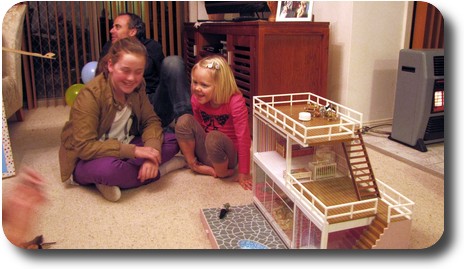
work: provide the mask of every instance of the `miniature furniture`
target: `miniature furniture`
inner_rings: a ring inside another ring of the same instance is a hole
[[[358,248],[363,249],[408,248],[412,218],[413,202],[381,181],[375,178],[361,134],[362,122],[362,114],[347,107],[311,93],[253,96],[253,197],[254,203],[289,248],[344,249]],[[313,114],[310,121],[300,121],[297,116],[303,111]]]
[[[23,116],[22,110],[23,102],[23,91],[22,76],[21,55],[17,53],[2,50],[2,92],[6,118],[8,118],[15,114],[18,121],[23,121]],[[23,39],[23,25],[27,7],[26,4],[21,3],[15,5],[8,10],[4,16],[2,28],[2,46],[10,49],[21,50],[21,47]]]
[[[248,22],[223,22],[185,23],[184,28],[184,60],[187,66],[187,71],[190,75],[190,70],[198,60],[213,53],[223,55],[228,61],[233,70],[238,86],[246,99],[251,121],[252,99],[257,95],[298,92],[310,91],[321,96],[327,96],[327,83],[329,36],[329,22],[284,22],[250,21]]]

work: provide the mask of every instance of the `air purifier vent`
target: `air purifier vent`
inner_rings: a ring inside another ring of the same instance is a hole
[[[444,137],[444,116],[438,116],[434,117],[430,117],[425,131],[424,137],[424,141],[439,139]]]
[[[435,56],[434,58],[433,56],[434,66],[434,75],[437,76],[444,76],[444,56]]]

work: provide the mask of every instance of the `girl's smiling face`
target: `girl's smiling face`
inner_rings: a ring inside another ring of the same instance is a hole
[[[203,105],[209,103],[210,101],[210,105],[214,106],[212,101],[215,88],[215,83],[213,77],[213,71],[210,69],[198,66],[192,73],[192,77],[191,86],[192,95],[196,98],[199,103]]]
[[[108,70],[111,75],[115,93],[116,95],[127,94],[125,95],[132,93],[138,85],[140,85],[142,81],[145,68],[145,58],[140,55],[126,53],[122,53],[118,61],[114,65],[110,60],[108,63]]]

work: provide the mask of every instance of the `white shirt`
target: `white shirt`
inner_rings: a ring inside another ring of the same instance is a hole
[[[116,111],[116,115],[109,132],[103,135],[100,139],[102,141],[109,139],[115,139],[125,144],[129,144],[134,137],[133,135],[129,135],[129,131],[132,125],[133,121],[132,116],[131,118],[132,113],[132,109],[127,105],[120,111]]]

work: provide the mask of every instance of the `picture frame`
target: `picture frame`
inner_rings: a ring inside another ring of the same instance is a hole
[[[312,21],[312,15],[313,5],[314,1],[278,1],[278,4],[276,17],[276,21],[305,21],[309,22]]]

